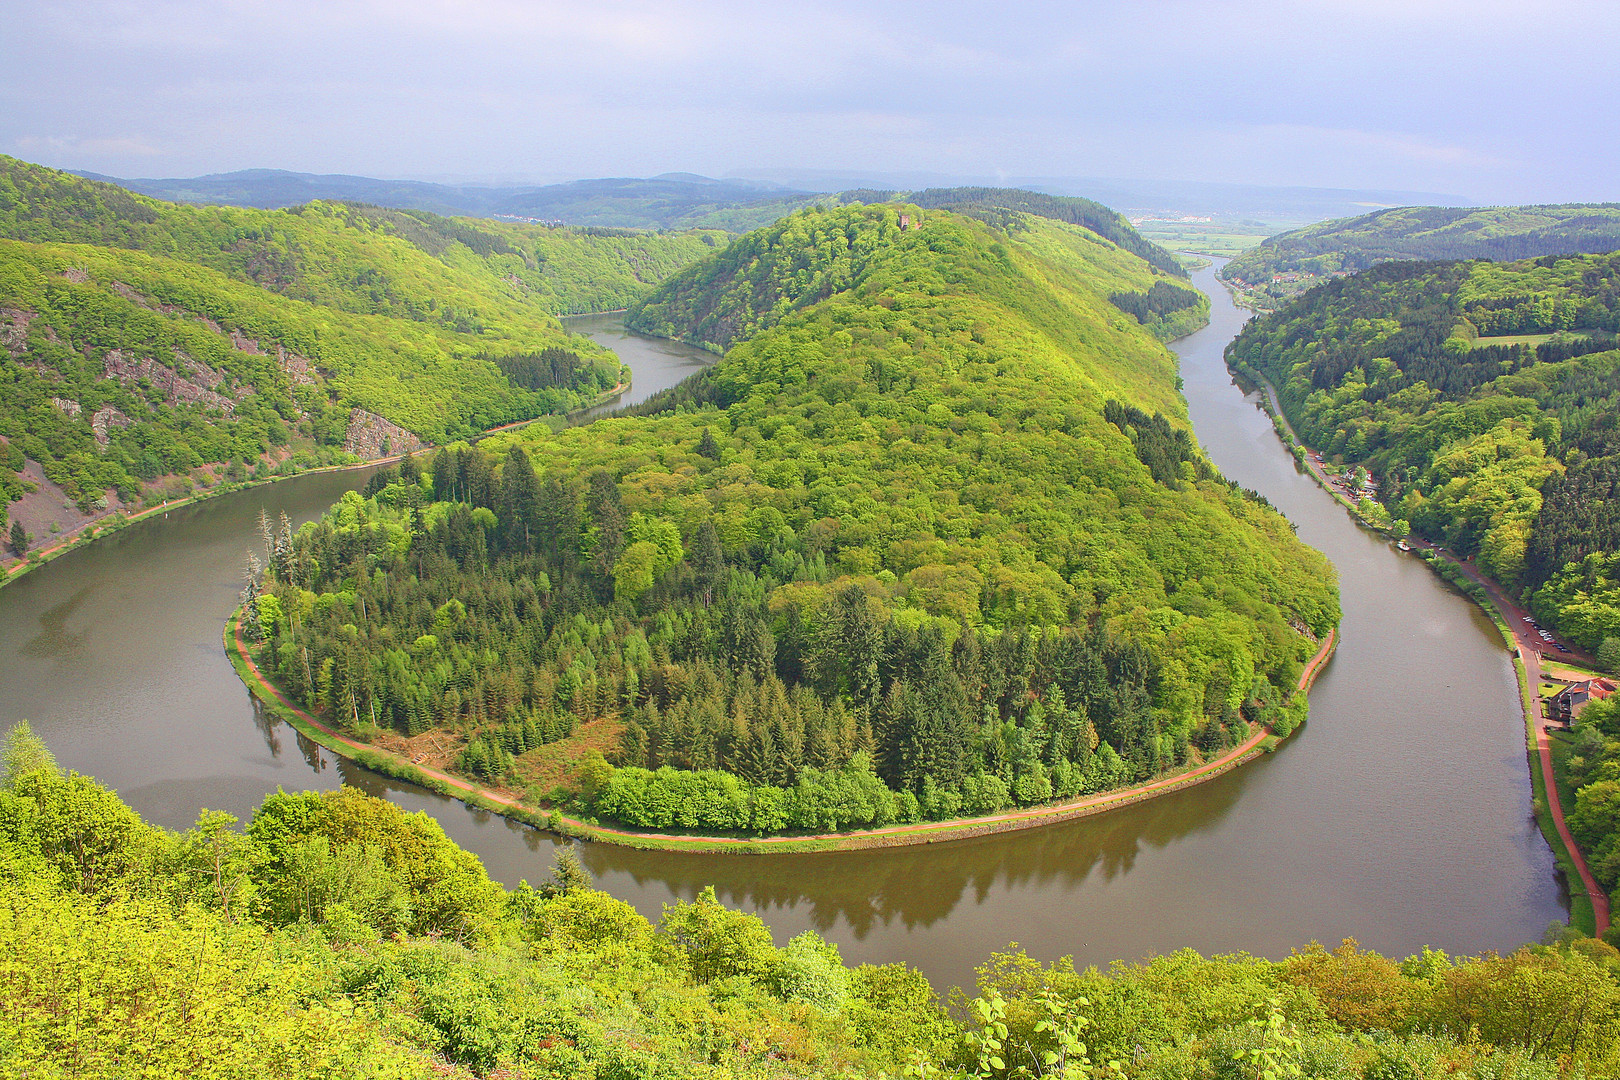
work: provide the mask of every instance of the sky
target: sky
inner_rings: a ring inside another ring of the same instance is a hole
[[[800,170],[990,177],[1118,177],[1441,192],[1488,203],[1620,200],[1619,4],[1589,0],[1094,0],[976,2],[641,0],[0,0],[0,152],[48,165],[129,177],[174,177],[258,167],[414,179],[537,182],[684,171],[717,176]]]

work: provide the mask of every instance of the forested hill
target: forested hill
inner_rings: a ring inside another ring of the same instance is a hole
[[[1547,255],[1609,252],[1620,248],[1620,204],[1564,204],[1481,208],[1401,207],[1315,224],[1275,236],[1227,264],[1222,274],[1228,279],[1253,284],[1269,281],[1274,274],[1312,274],[1320,278],[1338,271],[1356,272],[1382,261],[1483,259],[1508,261]]]
[[[623,1078],[769,1080],[919,1076],[1000,1080],[1056,1074],[1037,1063],[1071,1064],[1085,1052],[1122,1080],[1232,1075],[1237,1052],[1324,1080],[1399,1077],[1611,1078],[1620,1066],[1612,1033],[1620,1018],[1617,952],[1606,943],[1564,935],[1501,957],[1453,958],[1433,949],[1399,962],[1346,944],[1330,953],[1315,944],[1282,961],[1179,953],[1082,971],[1017,950],[985,957],[962,1008],[947,1010],[941,992],[907,964],[851,965],[813,929],[778,944],[759,917],[724,907],[711,888],[667,907],[655,923],[591,884],[577,848],[562,848],[546,879],[504,890],[429,817],[349,789],[269,795],[245,823],[209,810],[181,833],[154,828],[91,778],[58,772],[38,740],[15,730],[0,748],[0,1072],[7,1076],[180,1076],[210,1080],[426,1080]]]
[[[1268,317],[1251,322],[1229,348],[1231,361],[1257,370],[1278,385],[1284,409],[1307,442],[1350,464],[1364,465],[1379,482],[1378,497],[1391,516],[1467,555],[1477,555],[1482,568],[1507,586],[1525,591],[1542,617],[1570,638],[1596,652],[1611,638],[1620,649],[1620,389],[1620,253],[1494,264],[1485,262],[1391,263],[1321,286]]]
[[[1304,713],[1286,693],[1339,615],[1332,569],[1265,503],[1219,478],[1192,440],[1172,354],[1109,297],[1153,288],[1155,268],[1081,227],[1029,216],[1011,233],[947,212],[878,204],[798,214],[714,257],[701,272],[723,289],[716,266],[750,264],[775,285],[774,324],[737,342],[718,364],[635,415],[552,434],[517,433],[383,477],[302,533],[275,541],[268,583],[249,620],[284,687],[360,735],[456,767],[522,796],[637,826],[748,833],[851,828],[1026,805],[1132,782],[1215,755],[1265,721],[1286,732]],[[694,311],[722,304],[687,290]],[[684,277],[647,306],[667,307]]]
[[[1081,226],[1134,254],[1169,276],[1187,278],[1187,272],[1170,252],[1141,236],[1121,214],[1105,205],[1086,198],[1050,195],[1019,189],[960,187],[922,190],[905,195],[905,200],[923,208],[942,208],[975,217],[1002,229],[1017,228],[1019,216],[1027,214]]]
[[[923,217],[919,214],[901,214],[886,235],[882,228],[846,230],[843,217],[791,217],[744,237],[714,257],[672,276],[657,293],[631,307],[626,324],[648,334],[678,338],[720,350],[778,322],[782,317],[851,287],[864,271],[868,260]],[[1186,273],[1169,253],[1142,238],[1116,212],[1084,199],[1054,197],[1007,189],[961,188],[929,190],[918,195],[922,205],[967,215],[1015,236],[1031,229],[1031,222],[1042,218],[1078,226],[1103,246],[1120,248],[1147,261],[1155,274],[1185,279]],[[1144,323],[1164,328],[1166,317],[1180,311],[1188,314],[1167,324],[1180,333],[1189,332],[1207,320],[1207,300],[1195,290],[1161,281],[1139,291],[1121,290],[1114,303]],[[1168,289],[1173,295],[1167,304],[1154,305]]]
[[[713,233],[650,235],[476,222],[346,204],[318,203],[284,211],[173,205],[9,158],[0,158],[0,486],[8,503],[38,489],[12,516],[39,540],[74,517],[61,514],[64,500],[89,515],[219,481],[465,437],[490,426],[578,408],[621,380],[618,359],[589,340],[566,333],[552,312],[619,308],[717,244]]]

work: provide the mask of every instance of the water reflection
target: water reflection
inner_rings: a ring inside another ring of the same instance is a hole
[[[273,760],[279,759],[282,753],[281,730],[285,725],[269,713],[261,700],[250,692],[245,692],[255,728],[259,731]]]
[[[857,941],[884,927],[925,928],[947,920],[964,900],[976,907],[991,902],[998,894],[1037,893],[1049,898],[1073,894],[1086,884],[1105,886],[1130,873],[1142,855],[1218,829],[1239,802],[1244,777],[1234,772],[1187,791],[1067,824],[933,844],[864,851],[819,853],[800,856],[744,855],[697,856],[675,852],[629,852],[606,845],[586,845],[582,861],[596,875],[620,875],[643,889],[667,890],[672,897],[690,899],[711,884],[728,903],[757,911],[799,906],[808,924],[825,933],[842,922]]]
[[[29,658],[63,660],[83,653],[90,634],[90,624],[77,634],[67,630],[67,622],[93,591],[93,586],[86,585],[61,602],[47,609],[38,616],[39,632],[22,645],[20,652]]]

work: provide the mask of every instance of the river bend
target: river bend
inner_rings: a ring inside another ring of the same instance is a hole
[[[1035,956],[1101,964],[1179,948],[1285,955],[1290,948],[1351,935],[1384,952],[1405,955],[1427,944],[1466,954],[1530,941],[1568,910],[1549,849],[1535,827],[1514,673],[1489,620],[1417,562],[1356,525],[1294,465],[1254,400],[1233,385],[1221,353],[1244,320],[1208,269],[1194,278],[1213,300],[1211,325],[1176,344],[1194,426],[1210,457],[1227,476],[1266,495],[1339,570],[1344,608],[1341,648],[1313,690],[1311,720],[1278,751],[1215,781],[1104,815],[1011,834],[893,850],[757,857],[646,852],[587,844],[583,858],[601,886],[656,919],[662,905],[714,883],[725,902],[760,913],[781,940],[811,926],[838,944],[848,962],[910,961],[943,986],[964,983],[990,952],[1017,940]],[[536,831],[353,766],[263,716],[223,655],[220,630],[235,600],[260,508],[308,521],[367,473],[315,474],[174,510],[68,554],[0,591],[0,728],[27,717],[64,766],[99,777],[153,822],[184,828],[203,806],[246,815],[269,791],[354,785],[432,814],[505,883],[545,876],[552,843]],[[620,353],[635,374],[625,405],[676,382],[711,359],[694,349],[626,334],[616,316],[590,316],[572,324]]]

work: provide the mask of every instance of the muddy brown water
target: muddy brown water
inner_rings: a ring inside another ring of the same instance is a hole
[[[838,944],[849,962],[910,961],[942,987],[969,981],[975,964],[1015,940],[1036,956],[1102,964],[1180,948],[1279,956],[1314,939],[1335,943],[1344,935],[1398,956],[1428,945],[1466,954],[1531,941],[1568,909],[1549,849],[1536,830],[1513,672],[1488,620],[1421,565],[1357,526],[1293,464],[1253,399],[1234,386],[1220,354],[1243,320],[1209,270],[1195,276],[1214,302],[1211,326],[1176,344],[1197,436],[1226,475],[1267,495],[1339,569],[1345,611],[1341,647],[1313,691],[1311,720],[1276,753],[1198,787],[1093,818],[992,837],[900,849],[796,856],[689,855],[586,845],[583,858],[601,886],[656,919],[662,905],[714,884],[724,901],[761,914],[781,941],[811,926]],[[65,766],[101,778],[151,821],[184,828],[203,806],[246,815],[267,792],[352,784],[433,816],[505,883],[545,876],[553,845],[542,833],[350,765],[261,714],[224,657],[220,636],[262,508],[307,521],[368,475],[360,473],[313,475],[175,510],[71,553],[0,591],[0,728],[27,717]],[[682,378],[710,359],[700,351],[625,334],[615,316],[590,316],[574,324],[619,352],[636,372],[626,405]]]

